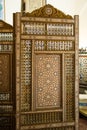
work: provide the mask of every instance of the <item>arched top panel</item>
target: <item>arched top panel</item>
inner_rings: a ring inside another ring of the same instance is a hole
[[[64,19],[62,18],[67,19],[73,19],[72,16],[68,15],[67,15],[61,11],[53,7],[52,5],[48,4],[44,6],[31,12],[31,13],[28,12],[23,15],[33,17],[39,17],[52,18],[59,18]]]
[[[9,29],[13,29],[13,26],[12,26],[4,21],[2,20],[0,20],[0,30],[6,29],[4,30]]]

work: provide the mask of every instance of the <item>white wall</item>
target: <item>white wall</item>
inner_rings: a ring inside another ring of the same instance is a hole
[[[13,13],[18,12],[20,12],[21,8],[21,0],[5,0],[5,21],[10,24],[13,25]]]
[[[48,3],[52,5],[56,8],[57,8],[62,11],[66,14],[73,15],[71,16],[75,15],[79,15],[79,45],[80,49],[82,47],[87,47],[87,24],[86,25],[87,21],[87,1],[85,0],[79,0],[81,1],[77,0],[47,0],[47,5]],[[18,12],[20,12],[21,8],[21,0],[5,0],[5,21],[11,24],[12,26],[13,22],[13,13]]]

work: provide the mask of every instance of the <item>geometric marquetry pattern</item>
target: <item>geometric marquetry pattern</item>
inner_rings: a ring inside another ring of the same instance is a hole
[[[31,49],[32,51],[31,47],[32,45],[30,40],[24,40],[26,41],[22,41],[21,46],[21,111],[29,111],[31,108],[31,61],[32,63],[31,58]]]
[[[26,115],[26,114],[21,116],[21,121],[22,125],[29,125],[40,124],[43,123],[41,124],[46,123],[52,123],[57,122],[55,123],[63,121],[62,120],[62,113],[60,112],[40,112],[42,113],[38,112],[40,113],[31,113]]]
[[[30,130],[75,130],[75,127],[71,126],[62,126],[61,127],[57,127],[45,128],[35,129],[33,128],[34,129],[30,128]]]
[[[23,25],[23,34],[31,34],[36,35],[34,34],[42,35],[46,35],[44,34],[49,35],[60,35],[73,36],[74,35],[73,32],[74,25],[72,24],[58,23],[49,23],[45,24],[47,23],[35,22],[24,22]]]
[[[15,83],[14,79],[15,75],[14,76],[15,67],[14,69],[15,63],[14,51],[15,47],[14,49],[13,38],[13,27],[1,20],[0,21],[0,130],[12,130],[10,129],[14,130],[13,124],[15,124]]]
[[[87,81],[87,56],[79,56],[79,68],[80,80],[85,81]]]
[[[13,41],[13,33],[7,33],[3,32],[1,33],[0,34],[0,41],[6,41],[4,42],[9,41]]]
[[[38,23],[34,22],[36,23],[32,22],[34,23],[30,22],[24,22],[23,25],[23,34],[40,34],[38,35],[43,34],[41,35],[45,34],[45,23]]]
[[[13,106],[9,105],[0,105],[0,113],[5,113],[3,112],[8,113],[13,111]]]
[[[35,129],[33,128],[34,129],[30,128],[30,130],[75,130],[75,127],[71,126],[62,126],[61,127],[57,127],[45,128]]]
[[[40,40],[36,40],[35,43],[35,48],[34,46],[35,51],[47,51],[45,50],[50,51],[63,51],[65,50],[68,51],[66,50],[70,51],[74,50],[74,45],[73,41],[61,41],[63,40],[57,41],[53,41],[55,40],[51,41],[50,40],[48,41]]]
[[[44,54],[40,55],[41,54],[37,55],[36,56],[36,63],[35,67],[36,69],[36,73],[35,78],[36,76],[35,89],[34,87],[35,92],[36,104],[36,109],[44,108],[47,109],[45,108],[50,108],[54,107],[55,108],[59,108],[61,105],[61,77],[60,79],[61,75],[61,67],[60,69],[61,64],[60,60],[60,55],[42,55]]]
[[[16,35],[15,41],[16,43],[16,47],[18,54],[18,56],[16,52],[16,81],[17,79],[16,86],[17,89],[16,94],[17,94],[16,103],[17,107],[16,112],[16,130],[27,130],[78,130],[78,16],[74,16],[74,18],[65,15],[60,11],[55,9],[48,4],[41,10],[36,10],[31,13],[16,13],[14,19],[15,17],[15,29],[14,31]]]
[[[74,120],[74,108],[75,110],[74,106],[75,102],[74,103],[75,94],[74,93],[75,89],[74,91],[75,79],[75,74],[74,70],[75,68],[75,64],[74,60],[75,58],[74,54],[66,54],[65,57],[65,61],[64,59],[65,63],[65,82],[66,96],[66,110],[65,108],[66,114],[66,120],[68,121],[72,120],[70,121]]]
[[[0,52],[12,52],[13,50],[13,46],[12,45],[4,44],[6,45],[2,44],[0,46]]]
[[[0,101],[9,101],[10,97],[10,94],[8,93],[0,93]]]
[[[0,92],[8,92],[9,90],[9,84],[10,86],[9,79],[9,75],[10,69],[9,65],[10,59],[9,55],[5,54],[0,54]],[[8,95],[7,98],[8,100]],[[3,96],[4,96],[4,95],[3,94]],[[5,97],[6,97],[6,96],[5,95]]]

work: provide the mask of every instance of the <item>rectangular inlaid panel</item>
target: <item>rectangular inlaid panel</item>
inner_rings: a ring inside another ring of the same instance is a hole
[[[79,56],[79,74],[80,80],[85,81],[87,81],[87,55],[83,55],[85,56]]]
[[[9,66],[10,60],[10,58],[8,54],[0,54],[0,92],[8,92],[9,90],[9,86],[10,82],[9,84],[9,79],[10,75],[9,74],[10,70]]]
[[[41,109],[46,108],[44,109],[51,108],[59,108],[61,105],[61,59],[60,55],[49,55],[39,54],[41,55],[36,55],[35,75],[35,87],[34,91],[35,89],[35,94],[34,96],[36,100],[34,104],[36,104],[35,107],[37,109]]]
[[[21,67],[20,65],[21,69],[21,111],[30,111],[31,107],[31,90],[32,92],[31,87],[31,76],[32,78],[31,69],[31,65],[32,61],[31,56],[31,50],[32,42],[29,40],[25,40],[21,42]]]
[[[65,72],[65,78],[64,76],[65,80],[65,87],[66,91],[65,89],[66,94],[65,92],[66,96],[65,98],[66,108],[65,109],[66,113],[65,111],[66,115],[66,120],[69,121],[74,121],[75,117],[75,113],[74,115],[75,111],[75,105],[74,107],[75,102],[75,98],[74,100],[75,95],[74,91],[75,93],[75,70],[74,72],[75,66],[75,55],[73,54],[65,54],[64,58],[65,66],[64,68]]]

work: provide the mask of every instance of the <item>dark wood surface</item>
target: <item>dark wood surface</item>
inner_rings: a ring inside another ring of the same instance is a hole
[[[87,130],[87,117],[84,116],[80,114],[79,121],[79,130]]]

